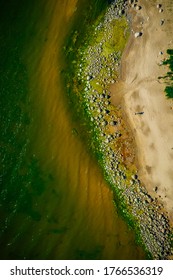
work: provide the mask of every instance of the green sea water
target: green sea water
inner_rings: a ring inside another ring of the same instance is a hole
[[[64,41],[74,21],[80,21],[88,6],[92,14],[88,19],[88,25],[108,3],[103,1],[103,7],[98,0],[93,6],[92,1],[78,1],[76,12],[74,1],[45,1],[11,0],[9,1],[0,1],[0,86],[1,102],[0,106],[1,114],[1,163],[0,167],[1,177],[0,200],[0,259],[140,259],[144,258],[144,253],[135,243],[135,237],[118,214],[112,202],[112,195],[94,158],[89,153],[79,134],[81,128],[72,117],[73,108],[69,108],[68,102],[61,75],[64,64],[62,52]]]

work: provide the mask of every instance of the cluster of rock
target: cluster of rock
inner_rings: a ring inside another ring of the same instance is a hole
[[[142,7],[136,3],[138,3],[138,0],[130,0],[128,1],[130,6],[131,7],[136,9],[134,10],[138,10],[137,11],[141,9]]]
[[[160,14],[161,12],[162,14],[163,10],[162,5],[161,4],[157,4],[156,6]]]
[[[130,136],[124,122],[120,108],[112,105],[110,99],[111,97],[109,89],[111,83],[114,83],[118,75],[121,55],[121,51],[114,51],[113,42],[112,42],[115,20],[121,20],[122,15],[126,14],[129,3],[133,4],[134,1],[126,1],[118,0],[111,4],[106,13],[103,21],[98,24],[95,28],[95,41],[92,39],[89,46],[83,51],[81,60],[78,65],[78,79],[84,86],[84,91],[82,94],[82,98],[85,104],[90,121],[93,125],[93,128],[96,133],[99,146],[97,149],[103,157],[101,164],[104,169],[105,174],[116,193],[118,193],[120,199],[124,204],[124,210],[127,216],[132,217],[143,243],[154,259],[165,259],[172,254],[170,242],[170,228],[168,219],[162,211],[162,206],[157,203],[157,201],[150,196],[138,178],[136,170],[130,170],[127,160],[133,165],[134,158],[132,150],[130,146],[131,142]],[[126,151],[126,156],[124,153],[124,148]]]

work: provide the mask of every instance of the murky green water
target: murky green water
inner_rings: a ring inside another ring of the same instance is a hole
[[[80,0],[76,9],[77,1],[73,0],[59,1],[55,0],[47,1],[7,1],[1,1],[0,18],[0,68],[1,116],[1,146],[2,154],[1,158],[0,223],[0,259],[140,259],[144,258],[144,254],[140,248],[135,245],[133,232],[129,230],[124,222],[118,215],[112,201],[112,194],[104,180],[95,160],[89,153],[85,145],[81,140],[78,125],[73,119],[67,103],[66,95],[61,77],[62,64],[63,60],[61,51],[66,34],[67,35],[74,16],[80,14],[87,1]]]

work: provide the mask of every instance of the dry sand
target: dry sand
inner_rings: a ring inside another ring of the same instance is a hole
[[[166,85],[163,80],[158,80],[158,76],[164,76],[168,70],[167,66],[160,66],[159,63],[167,57],[166,50],[173,47],[173,20],[172,16],[173,10],[173,0],[153,1],[141,0],[137,2],[142,8],[138,11],[132,8],[129,11],[132,20],[131,27],[131,35],[122,58],[120,81],[114,85],[112,92],[112,102],[117,105],[117,89],[119,93],[118,100],[121,95],[121,104],[128,118],[130,126],[135,138],[137,153],[139,177],[142,182],[153,197],[157,197],[159,201],[163,203],[165,211],[167,211],[171,223],[173,226],[173,109],[173,100],[168,100],[165,95],[164,90]],[[135,38],[134,33],[140,31],[143,33],[141,37]],[[155,4],[162,4],[163,11],[161,13]],[[140,112],[143,111],[144,115],[135,115],[135,112]],[[162,19],[165,20],[163,25],[159,25]],[[160,50],[164,54],[159,54]]]

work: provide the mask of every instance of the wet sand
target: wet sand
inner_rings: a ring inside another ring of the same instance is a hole
[[[149,1],[141,0],[137,2],[142,8],[138,11],[132,8],[129,12],[132,18],[131,31],[131,35],[122,58],[121,74],[121,78],[118,84],[114,86],[114,96],[112,99],[114,104],[117,104],[116,91],[118,88],[119,94],[120,102],[127,115],[130,126],[136,142],[136,150],[138,165],[139,178],[152,196],[157,198],[164,206],[165,211],[167,211],[171,223],[173,226],[173,206],[172,202],[173,196],[173,174],[172,170],[173,152],[173,145],[172,141],[173,137],[173,109],[172,111],[173,101],[166,98],[164,91],[166,85],[163,80],[158,79],[159,76],[164,76],[168,70],[167,66],[159,65],[161,61],[167,58],[166,50],[173,47],[173,23],[172,18],[173,6],[173,2],[169,0],[161,1]],[[159,13],[159,9],[155,5],[161,3],[163,11]],[[134,35],[135,32],[142,32],[142,36],[137,38]],[[135,115],[136,112],[145,112],[141,115]],[[165,23],[162,26],[160,23],[163,18]]]

